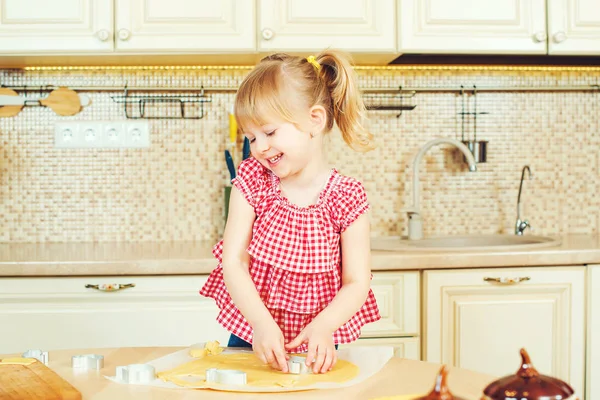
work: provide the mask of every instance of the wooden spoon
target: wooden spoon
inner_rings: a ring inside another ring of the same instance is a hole
[[[0,117],[11,117],[17,115],[22,109],[25,105],[7,105],[5,106],[0,106]],[[5,88],[0,88],[0,95],[19,96],[18,93],[11,89]]]
[[[71,116],[77,114],[81,109],[81,102],[77,93],[73,90],[63,87],[61,87],[52,91],[49,96],[39,101],[41,105],[51,108],[56,114],[64,116]]]

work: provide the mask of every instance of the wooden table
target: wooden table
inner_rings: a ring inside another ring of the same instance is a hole
[[[166,389],[154,387],[116,384],[106,379],[103,375],[114,376],[116,366],[147,362],[182,349],[178,347],[148,347],[141,348],[88,349],[49,351],[49,367],[69,382],[82,393],[83,399],[105,400],[138,399],[238,399],[333,399],[345,400],[356,399],[372,399],[377,397],[428,392],[432,387],[440,365],[398,358],[392,358],[381,371],[366,381],[348,388],[332,390],[317,390],[278,394],[248,394],[219,392],[206,390],[184,390]],[[456,368],[450,368],[448,379],[451,391],[456,395],[461,395],[470,399],[477,400],[481,397],[484,387],[496,377]],[[77,372],[71,368],[71,356],[80,354],[100,354],[104,356],[104,368],[99,371],[94,370]],[[0,355],[1,358],[21,355]]]

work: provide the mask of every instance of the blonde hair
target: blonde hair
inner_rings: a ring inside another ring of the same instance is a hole
[[[320,105],[326,110],[327,120],[324,132],[329,132],[336,121],[345,142],[354,149],[360,151],[367,151],[373,148],[371,144],[372,135],[365,131],[362,123],[365,117],[365,107],[359,92],[356,77],[347,54],[339,51],[327,50],[322,52],[313,59],[319,64],[310,63],[306,58],[279,53],[263,58],[244,80],[238,90],[235,102],[235,114],[239,127],[243,130],[251,125],[258,126],[266,125],[269,117],[278,117],[299,127],[300,123],[297,119],[301,112],[315,105]]]

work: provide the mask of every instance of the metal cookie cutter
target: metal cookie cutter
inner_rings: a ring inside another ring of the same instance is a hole
[[[32,349],[34,350],[28,350],[22,354],[22,357],[27,358],[34,358],[46,365],[48,365],[48,352],[43,352],[42,350],[36,349]]]
[[[297,356],[291,356],[289,360],[287,360],[288,368],[289,372],[293,374],[307,374],[312,372],[310,368],[306,364],[306,358]]]
[[[72,357],[72,368],[81,369],[94,369],[99,370],[104,367],[104,358],[102,355],[90,354],[86,354],[84,355],[76,355]]]
[[[116,379],[122,383],[137,384],[146,384],[150,382],[155,379],[155,369],[153,366],[146,364],[132,364],[125,366],[118,366],[116,369]]]
[[[231,370],[211,368],[206,370],[206,383],[214,383],[230,385],[247,385],[247,376],[245,372],[237,370]]]

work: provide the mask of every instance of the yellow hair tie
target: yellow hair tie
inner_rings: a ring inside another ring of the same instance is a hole
[[[307,61],[311,64],[317,69],[315,70],[319,70],[321,69],[321,65],[317,62],[315,57],[311,55],[312,56],[307,57]]]

